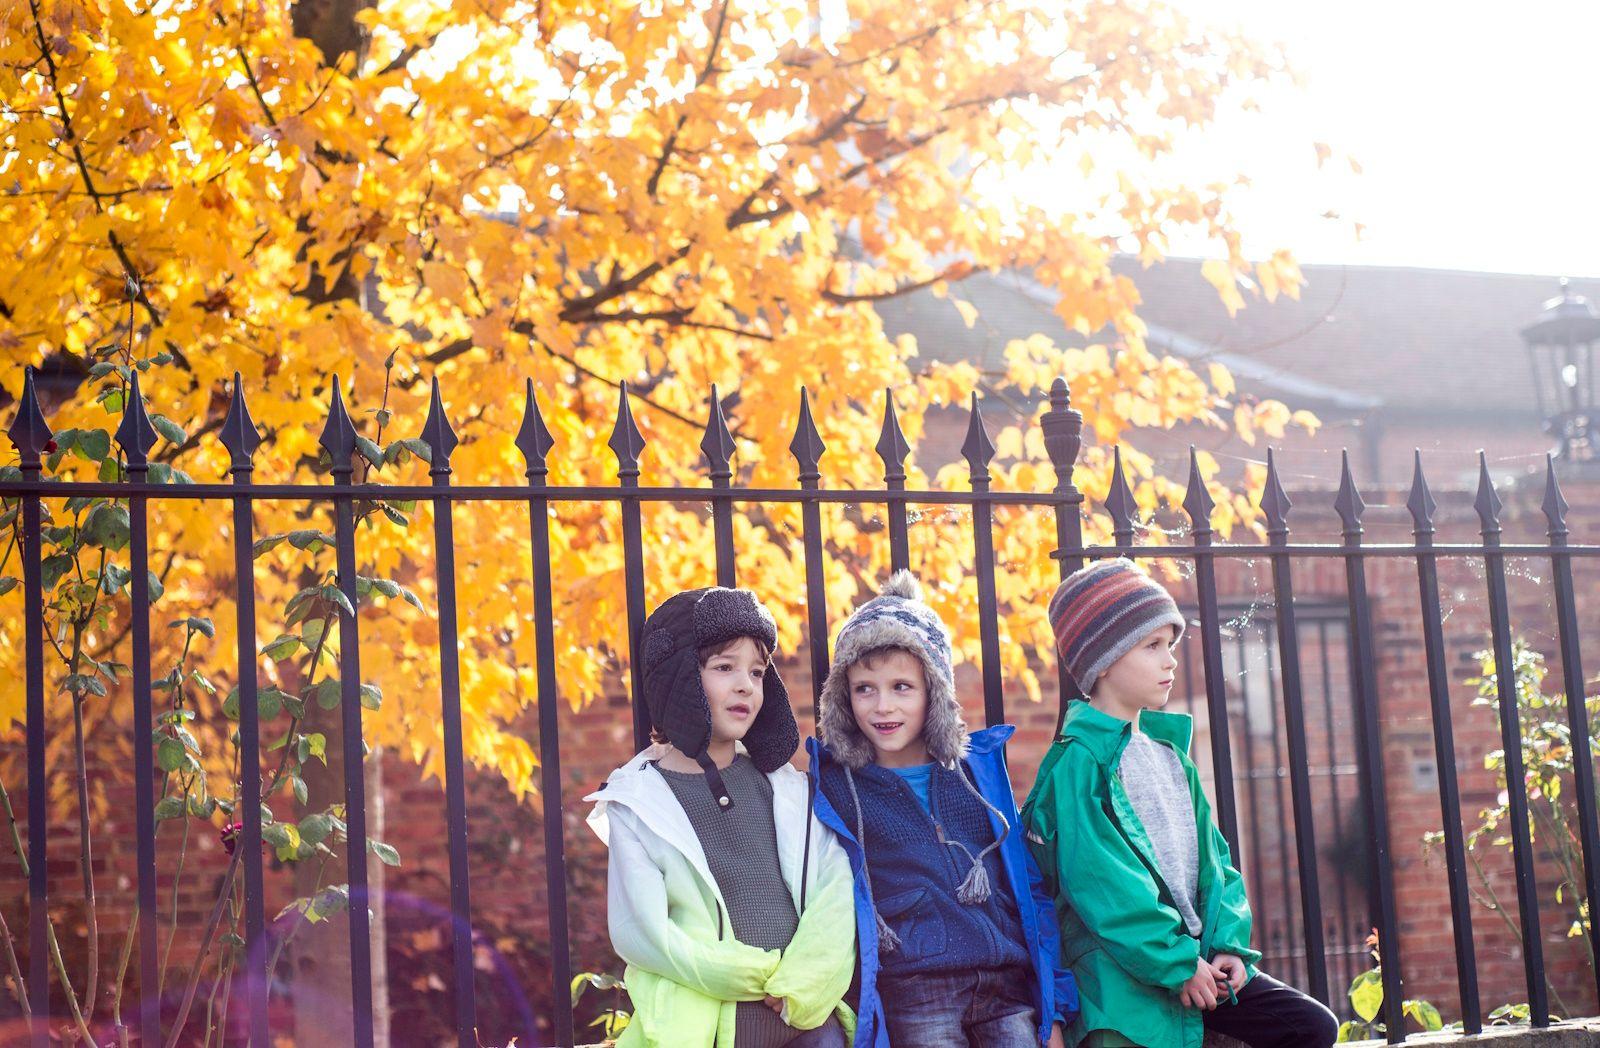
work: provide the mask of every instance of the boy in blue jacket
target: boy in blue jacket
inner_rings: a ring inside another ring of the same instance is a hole
[[[1055,912],[1024,841],[1003,752],[1013,728],[1000,725],[968,735],[955,695],[949,634],[908,572],[897,572],[882,595],[858,608],[841,629],[817,714],[823,745],[809,740],[817,817],[841,838],[853,868],[859,945],[857,1047],[862,1048],[1058,1047],[1078,1007],[1074,977],[1060,966]]]

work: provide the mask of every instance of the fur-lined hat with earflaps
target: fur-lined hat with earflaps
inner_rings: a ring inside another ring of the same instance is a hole
[[[686,756],[700,764],[715,799],[723,811],[732,807],[732,800],[707,750],[712,738],[711,710],[701,679],[700,650],[745,636],[760,642],[770,654],[776,647],[776,628],[771,614],[749,590],[712,587],[682,592],[667,599],[650,614],[642,629],[641,652],[643,695],[652,726]],[[763,702],[742,741],[753,764],[764,773],[772,773],[792,757],[799,744],[798,730],[786,689],[775,666],[768,666],[763,679]]]
[[[873,762],[875,750],[855,721],[849,696],[848,669],[865,655],[885,649],[903,649],[917,656],[923,664],[927,688],[927,712],[922,736],[930,759],[949,769],[967,753],[967,729],[955,694],[950,633],[934,611],[923,600],[920,584],[910,572],[902,569],[893,575],[879,596],[857,608],[840,630],[835,642],[833,661],[821,694],[818,732],[835,757],[852,770]]]

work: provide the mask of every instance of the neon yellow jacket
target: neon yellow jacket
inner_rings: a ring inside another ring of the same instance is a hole
[[[1152,845],[1116,773],[1133,725],[1076,701],[1069,710],[1061,734],[1048,751],[1022,813],[1030,845],[1057,907],[1063,963],[1071,969],[1079,987],[1081,1011],[1067,1038],[1074,1045],[1094,1030],[1112,1030],[1147,1048],[1199,1048],[1205,1036],[1201,1011],[1181,1005],[1177,990],[1194,974],[1199,958],[1230,952],[1245,960],[1252,978],[1261,955],[1250,947],[1251,916],[1242,878],[1216,825],[1189,752],[1193,724],[1188,715],[1143,711],[1139,726],[1150,738],[1175,750],[1184,769],[1196,817],[1199,847],[1199,907],[1204,923],[1200,940],[1189,935],[1156,865]]]
[[[801,917],[795,934],[785,951],[763,950],[736,941],[725,917],[726,908],[692,825],[664,779],[649,763],[665,751],[653,746],[613,773],[604,786],[586,799],[596,802],[588,823],[608,846],[608,923],[614,949],[626,963],[624,978],[634,1011],[618,1047],[705,1048],[734,1045],[737,1002],[783,998],[782,1018],[796,1029],[814,1029],[836,1011],[849,1032],[855,1019],[843,1000],[855,967],[854,902],[850,865],[834,835],[811,816],[806,776],[788,764],[770,774],[780,867]]]

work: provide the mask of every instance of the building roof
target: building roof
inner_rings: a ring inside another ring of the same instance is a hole
[[[1558,277],[1392,267],[1309,265],[1302,268],[1307,280],[1299,299],[1247,296],[1248,305],[1231,318],[1214,289],[1200,276],[1200,260],[1172,259],[1146,269],[1127,257],[1116,268],[1133,278],[1143,299],[1139,312],[1148,326],[1151,346],[1196,361],[1216,361],[1230,368],[1242,389],[1328,414],[1362,415],[1372,411],[1466,412],[1533,418],[1536,402],[1529,362],[1519,333],[1559,291]],[[968,329],[953,304],[926,291],[884,302],[878,308],[889,335],[914,334],[924,359],[971,362],[982,370],[1003,371],[1006,343],[1040,333],[1064,345],[1084,342],[1054,315],[1055,293],[1020,271],[976,274],[951,287],[951,295],[971,302],[979,310],[976,324]],[[1600,279],[1572,280],[1572,291],[1600,301]]]

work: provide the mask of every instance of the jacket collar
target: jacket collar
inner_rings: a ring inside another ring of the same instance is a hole
[[[1101,764],[1112,764],[1120,754],[1132,732],[1133,723],[1102,712],[1085,701],[1074,701],[1069,708],[1062,732],[1062,738],[1084,744]],[[1180,753],[1187,754],[1192,740],[1193,722],[1189,715],[1144,709],[1139,716],[1139,727],[1149,736],[1157,741],[1167,743]]]
[[[682,853],[720,902],[721,895],[693,826],[663,776],[650,764],[669,752],[666,744],[652,744],[610,775],[600,788],[583,799],[595,804],[586,820],[602,841],[609,841],[609,808],[614,805],[626,808],[655,835]],[[786,763],[771,773],[764,773],[773,787],[773,806],[780,865],[798,905],[801,876],[814,883],[816,872],[804,870],[804,843],[810,812],[806,776]],[[736,750],[745,753],[741,744]]]

